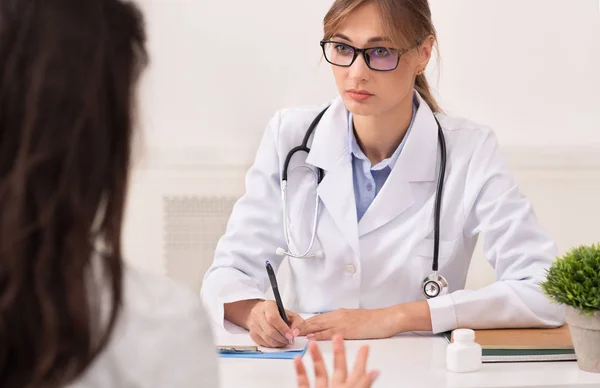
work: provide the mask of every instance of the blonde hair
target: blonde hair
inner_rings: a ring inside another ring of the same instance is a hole
[[[379,10],[383,23],[383,31],[391,38],[393,43],[399,47],[413,47],[417,42],[421,42],[429,36],[438,36],[432,21],[428,0],[335,0],[323,20],[324,30],[324,39],[328,40],[336,33],[340,25],[349,14],[364,4],[373,3]],[[416,75],[415,88],[435,114],[442,110],[433,96],[428,82],[424,74]]]

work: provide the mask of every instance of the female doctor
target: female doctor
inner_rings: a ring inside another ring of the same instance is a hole
[[[205,306],[219,323],[226,319],[248,329],[254,341],[263,346],[282,347],[299,335],[328,340],[336,333],[347,339],[386,338],[405,331],[430,331],[437,333],[459,328],[555,327],[564,322],[562,309],[549,303],[538,286],[557,253],[555,245],[538,225],[530,202],[521,194],[502,157],[493,130],[470,121],[443,115],[432,95],[424,74],[437,38],[427,0],[336,0],[324,19],[324,38],[321,44],[325,58],[331,65],[340,96],[321,106],[282,110],[268,124],[254,163],[247,175],[247,191],[234,207],[226,232],[217,245],[214,262],[204,278],[202,293]],[[307,320],[288,310],[289,327],[282,319],[274,302],[264,300],[269,283],[264,260],[269,260],[277,270],[284,256],[288,256],[295,301],[285,306],[293,311],[318,314]],[[479,290],[464,290],[467,272],[478,235],[483,234],[485,257],[496,270],[496,282]]]

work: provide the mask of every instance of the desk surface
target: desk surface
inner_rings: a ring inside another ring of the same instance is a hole
[[[373,387],[392,388],[432,387],[437,388],[451,387],[506,388],[540,387],[549,388],[578,387],[600,387],[600,374],[593,374],[580,370],[575,362],[497,364],[483,364],[481,371],[465,374],[457,374],[449,372],[445,369],[445,354],[447,343],[442,337],[412,333],[384,340],[372,341],[346,341],[348,363],[352,365],[356,353],[359,347],[367,342],[370,346],[369,368],[378,370],[382,373]],[[292,360],[274,360],[220,359],[220,376],[222,388],[246,387],[275,388],[296,387],[294,367]],[[332,350],[330,342],[318,342],[329,369],[332,367]],[[312,363],[308,352],[303,361],[312,374]]]

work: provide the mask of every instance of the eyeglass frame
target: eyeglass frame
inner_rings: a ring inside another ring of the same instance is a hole
[[[414,45],[409,48],[398,50],[394,48],[381,46],[368,47],[360,49],[346,43],[330,40],[320,40],[320,46],[322,47],[323,55],[327,62],[334,66],[343,67],[351,67],[355,61],[358,55],[362,54],[365,63],[370,70],[374,71],[383,72],[387,72],[396,70],[399,64],[401,56],[405,54],[418,46],[423,42],[419,40],[415,41]],[[392,69],[385,70],[377,69],[372,68],[370,64],[370,58],[367,57],[366,50],[372,50],[377,49],[393,50],[397,52],[398,56],[396,64]],[[325,51],[325,45],[329,43],[330,44],[332,43],[341,44],[346,46],[350,48],[354,51],[354,55],[351,61],[348,65],[342,65],[334,63],[329,60]]]

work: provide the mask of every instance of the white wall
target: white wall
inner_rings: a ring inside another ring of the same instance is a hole
[[[600,15],[598,0],[434,0],[433,5],[443,61],[443,69],[440,85],[443,104],[450,111],[493,126],[497,130],[501,143],[505,145],[549,146],[564,145],[600,144]]]
[[[277,109],[290,105],[320,102],[330,98],[335,89],[326,67],[320,65],[320,21],[329,6],[328,1],[316,0],[289,1],[273,0],[246,1],[164,0],[138,0],[144,7],[147,16],[152,64],[142,91],[143,124],[149,147],[205,147],[226,151],[221,156],[234,163],[246,163],[250,161],[267,122]]]
[[[332,0],[314,0],[290,1],[272,0],[245,1],[165,0],[138,0],[143,6],[147,17],[152,63],[142,89],[142,121],[148,146],[152,148],[213,148],[216,157],[232,163],[245,164],[251,161],[260,136],[270,116],[280,107],[324,102],[336,94],[328,63],[320,62],[321,21]],[[431,5],[439,35],[442,63],[441,70],[432,63],[428,72],[439,87],[442,103],[449,113],[468,117],[495,127],[503,145],[539,146],[600,144],[600,34],[600,14],[596,0],[433,0]]]

